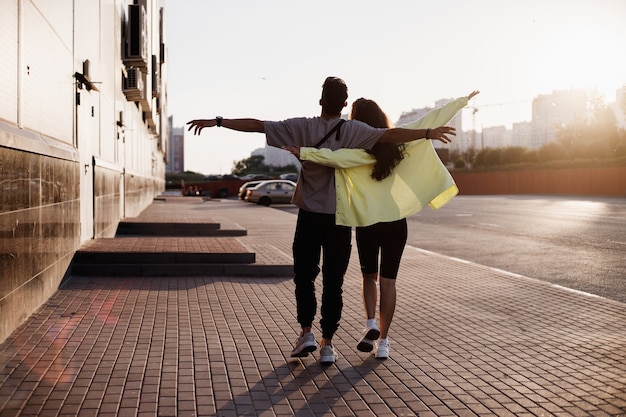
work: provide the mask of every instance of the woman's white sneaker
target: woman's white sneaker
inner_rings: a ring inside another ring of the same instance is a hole
[[[387,339],[381,339],[376,342],[376,350],[375,357],[378,359],[387,359],[389,356],[389,343]]]
[[[363,330],[362,337],[357,345],[357,349],[362,352],[371,352],[374,348],[374,342],[380,335],[380,331],[378,327],[374,324],[373,326],[368,326]]]

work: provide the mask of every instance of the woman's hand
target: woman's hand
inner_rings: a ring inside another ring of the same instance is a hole
[[[300,147],[295,145],[290,145],[292,146],[283,146],[282,149],[287,150],[298,158],[300,157]]]
[[[477,90],[475,90],[473,91],[467,96],[468,100],[472,99],[475,96],[481,92]]]

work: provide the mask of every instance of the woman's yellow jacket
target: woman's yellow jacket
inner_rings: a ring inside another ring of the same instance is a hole
[[[458,193],[458,189],[451,175],[439,158],[430,140],[422,139],[407,143],[405,150],[406,156],[394,170],[390,176],[380,181],[373,179],[371,174],[375,158],[362,149],[340,149],[335,151],[302,146],[299,158],[335,168],[336,196],[336,224],[348,226],[368,226],[375,223],[399,220],[417,212],[427,205],[434,209],[440,208]],[[419,119],[401,126],[402,128],[417,129],[435,128],[447,124],[468,102],[467,97],[462,97],[429,112]]]

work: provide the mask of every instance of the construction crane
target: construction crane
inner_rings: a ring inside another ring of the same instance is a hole
[[[476,142],[476,114],[481,108],[490,107],[509,105],[513,104],[528,103],[530,100],[519,100],[515,101],[505,102],[494,103],[490,103],[482,105],[477,106],[473,106],[467,107],[472,113],[472,141],[474,145]]]

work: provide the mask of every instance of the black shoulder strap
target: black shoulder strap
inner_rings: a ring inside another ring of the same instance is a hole
[[[313,146],[318,149],[335,131],[337,132],[336,137],[336,141],[340,140],[340,128],[342,124],[347,120],[344,119],[340,119],[338,123],[317,143]]]

